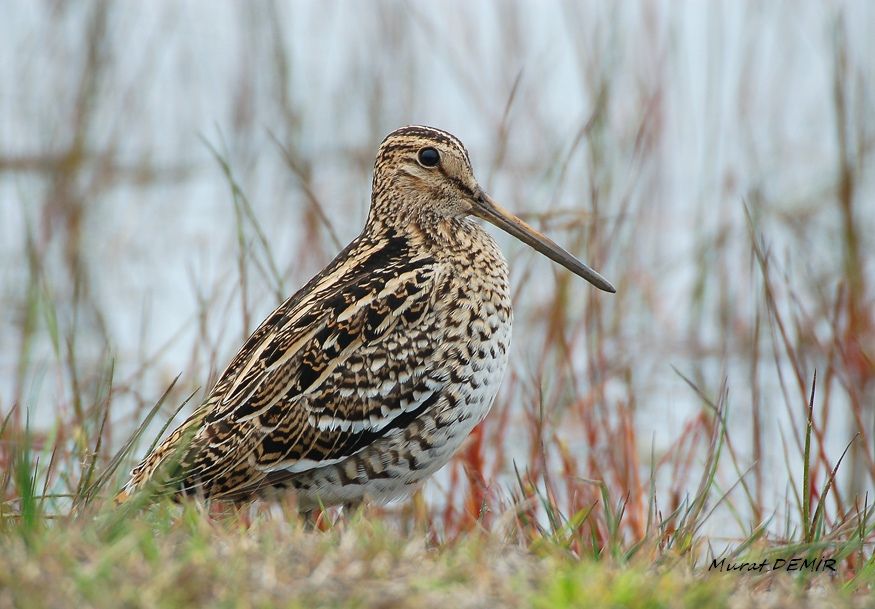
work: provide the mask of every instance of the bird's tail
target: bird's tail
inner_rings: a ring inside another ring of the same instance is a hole
[[[122,489],[114,496],[114,504],[120,505],[128,501],[139,491],[148,486],[154,486],[155,493],[160,494],[177,490],[181,481],[181,472],[185,470],[184,463],[190,455],[191,445],[200,423],[199,418],[192,417],[179,427],[157,446],[132,470],[129,478]]]
[[[128,501],[132,494],[128,492],[127,487],[123,487],[121,491],[114,496],[114,502],[117,506],[122,504]]]

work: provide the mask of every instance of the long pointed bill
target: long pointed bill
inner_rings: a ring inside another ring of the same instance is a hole
[[[604,291],[612,293],[616,292],[615,287],[598,273],[566,251],[549,238],[503,208],[483,192],[474,206],[472,213],[505,231],[589,282],[596,287]]]

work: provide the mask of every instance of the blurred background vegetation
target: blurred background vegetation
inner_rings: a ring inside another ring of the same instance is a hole
[[[875,5],[869,2],[482,2],[45,2],[7,2],[0,20],[0,410],[0,496],[5,514],[20,517],[28,491],[46,514],[65,515],[173,383],[145,434],[97,493],[106,496],[188,397],[177,421],[202,397],[247,334],[279,301],[299,287],[359,231],[366,216],[373,156],[384,134],[407,123],[429,124],[454,132],[468,145],[479,181],[497,199],[578,253],[619,287],[615,296],[600,294],[503,235],[496,235],[511,262],[516,319],[510,371],[492,413],[457,458],[414,503],[386,507],[385,517],[424,513],[438,538],[512,519],[525,540],[559,530],[573,552],[634,549],[640,540],[719,551],[754,541],[859,540],[844,556],[853,571],[871,557],[871,491],[875,490],[875,180],[872,157],[875,140]]]

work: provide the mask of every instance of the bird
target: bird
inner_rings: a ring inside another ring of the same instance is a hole
[[[493,224],[607,293],[616,289],[598,273],[493,200],[476,181],[467,149],[455,135],[429,126],[406,126],[389,133],[379,146],[374,167],[370,207],[363,230],[326,267],[278,307],[251,334],[197,409],[133,469],[116,500],[120,504],[145,487],[181,498],[187,496],[238,503],[293,492],[300,510],[373,501],[385,502],[408,495],[449,460],[491,408],[507,367],[512,325],[508,262],[480,220]]]

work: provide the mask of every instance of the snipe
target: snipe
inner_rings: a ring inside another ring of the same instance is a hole
[[[475,180],[467,151],[455,136],[432,127],[412,126],[394,131],[383,140],[376,158],[370,213],[363,231],[328,266],[280,306],[255,330],[220,378],[204,403],[133,470],[119,501],[151,480],[159,488],[209,498],[244,500],[272,489],[294,488],[301,508],[355,502],[368,498],[383,500],[402,495],[444,465],[490,408],[506,367],[512,320],[507,263],[494,241],[472,216],[487,220],[606,292],[615,292],[611,283],[485,195]]]

